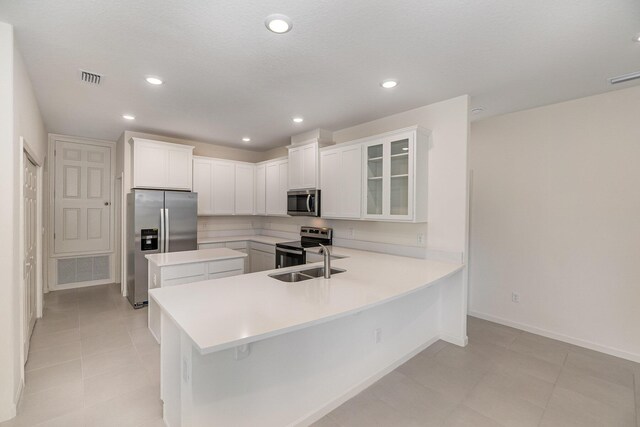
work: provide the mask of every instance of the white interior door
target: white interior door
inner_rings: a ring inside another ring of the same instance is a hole
[[[56,254],[105,252],[110,250],[111,222],[110,214],[111,210],[111,147],[57,140],[55,148],[54,249]]]
[[[37,235],[38,231],[37,220],[37,214],[38,210],[37,201],[37,168],[31,161],[26,154],[23,154],[24,173],[23,182],[24,226],[24,297],[23,301],[24,307],[23,313],[24,317],[23,322],[24,331],[23,331],[25,362],[28,354],[30,338],[36,321],[37,275]]]

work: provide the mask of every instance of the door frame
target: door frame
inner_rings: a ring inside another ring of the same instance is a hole
[[[20,237],[18,245],[18,264],[21,270],[19,292],[20,319],[19,323],[21,338],[20,352],[21,368],[22,369],[21,376],[24,381],[24,365],[26,361],[26,356],[23,344],[25,340],[24,333],[24,297],[25,293],[24,268],[24,235],[25,231],[24,210],[24,175],[23,171],[25,166],[24,162],[25,154],[33,163],[36,167],[37,173],[37,194],[36,198],[37,202],[36,225],[37,232],[36,241],[36,319],[41,318],[43,313],[43,269],[44,251],[43,239],[44,235],[43,222],[43,192],[44,188],[43,183],[43,167],[45,159],[41,159],[25,139],[22,135],[19,139],[19,198],[19,233]]]
[[[115,239],[115,212],[114,204],[116,179],[116,142],[96,139],[76,137],[66,135],[50,133],[48,137],[49,178],[48,183],[48,203],[50,207],[47,217],[47,238],[48,242],[47,249],[47,291],[69,289],[111,283],[115,281],[116,262]],[[110,251],[55,254],[54,238],[55,224],[55,160],[55,144],[57,140],[63,140],[67,142],[100,146],[110,148],[111,169],[109,178],[110,186],[110,217],[111,221],[110,228]],[[80,282],[66,285],[56,286],[55,276],[56,272],[55,261],[59,258],[79,257],[85,255],[102,255],[102,254],[110,256],[109,279],[92,282]]]

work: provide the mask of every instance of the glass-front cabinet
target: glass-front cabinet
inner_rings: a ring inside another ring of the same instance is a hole
[[[415,163],[416,131],[406,131],[367,142],[364,152],[364,164],[366,176],[364,182],[363,217],[370,219],[401,220],[414,220],[414,184],[416,176],[414,172]]]

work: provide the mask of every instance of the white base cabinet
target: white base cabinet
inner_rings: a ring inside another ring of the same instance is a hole
[[[256,272],[275,269],[275,246],[255,242],[251,242],[249,254],[250,254],[251,272]]]
[[[148,278],[148,283],[149,289],[186,284],[201,281],[240,275],[245,273],[245,262],[246,256],[242,256],[237,258],[229,258],[218,260],[197,261],[197,262],[173,265],[159,266],[149,261],[148,266],[149,271]],[[160,309],[154,302],[152,298],[149,298],[148,319],[148,326],[152,334],[160,344],[161,335],[160,326]]]

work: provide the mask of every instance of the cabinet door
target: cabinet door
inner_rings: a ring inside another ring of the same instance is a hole
[[[212,197],[213,213],[217,215],[230,215],[234,214],[235,204],[234,198],[235,194],[235,164],[229,162],[213,161],[212,186]]]
[[[262,214],[262,215],[266,214],[266,173],[266,169],[265,164],[256,166],[255,175],[255,211],[258,215]]]
[[[235,214],[240,215],[251,215],[254,211],[254,166],[247,164],[235,164]]]
[[[339,173],[335,174],[338,178],[335,183],[335,193],[339,201],[339,216],[345,218],[361,218],[362,194],[362,150],[360,145],[355,145],[342,149],[340,159]],[[324,191],[322,195],[324,203]]]
[[[188,190],[192,190],[192,155],[190,150],[168,148],[167,153],[167,188],[171,188]]]
[[[318,147],[317,143],[312,143],[301,148],[302,154],[301,153],[302,165],[300,188],[316,188],[317,182],[317,153]]]
[[[279,178],[278,194],[277,195],[278,209],[277,213],[281,215],[287,215],[287,208],[288,174],[288,161],[283,161],[278,164]]]
[[[198,194],[198,215],[210,215],[213,213],[211,200],[212,190],[211,186],[212,182],[212,162],[204,159],[193,159],[193,191]]]
[[[265,191],[266,199],[266,214],[271,215],[278,214],[279,206],[279,197],[278,197],[280,181],[279,170],[279,163],[270,163],[266,165],[266,193]]]
[[[388,203],[389,207],[388,216],[394,219],[411,219],[413,210],[413,170],[414,138],[412,133],[404,133],[396,136],[388,140],[389,166]]]
[[[133,186],[139,188],[167,188],[168,182],[167,177],[168,159],[166,147],[144,141],[134,141],[134,147]]]
[[[385,211],[384,207],[385,201],[383,195],[387,193],[385,179],[388,174],[385,158],[386,146],[382,141],[377,141],[365,144],[364,148],[364,180],[364,198],[363,202],[364,216],[369,218],[382,217]]]
[[[340,217],[340,207],[341,189],[339,184],[341,180],[340,178],[341,150],[336,149],[328,151],[322,151],[321,155],[321,217]]]
[[[289,172],[289,182],[288,189],[298,189],[303,188],[303,164],[304,160],[303,153],[303,147],[299,147],[297,148],[293,148],[289,150],[289,156],[288,156],[290,165]]]

